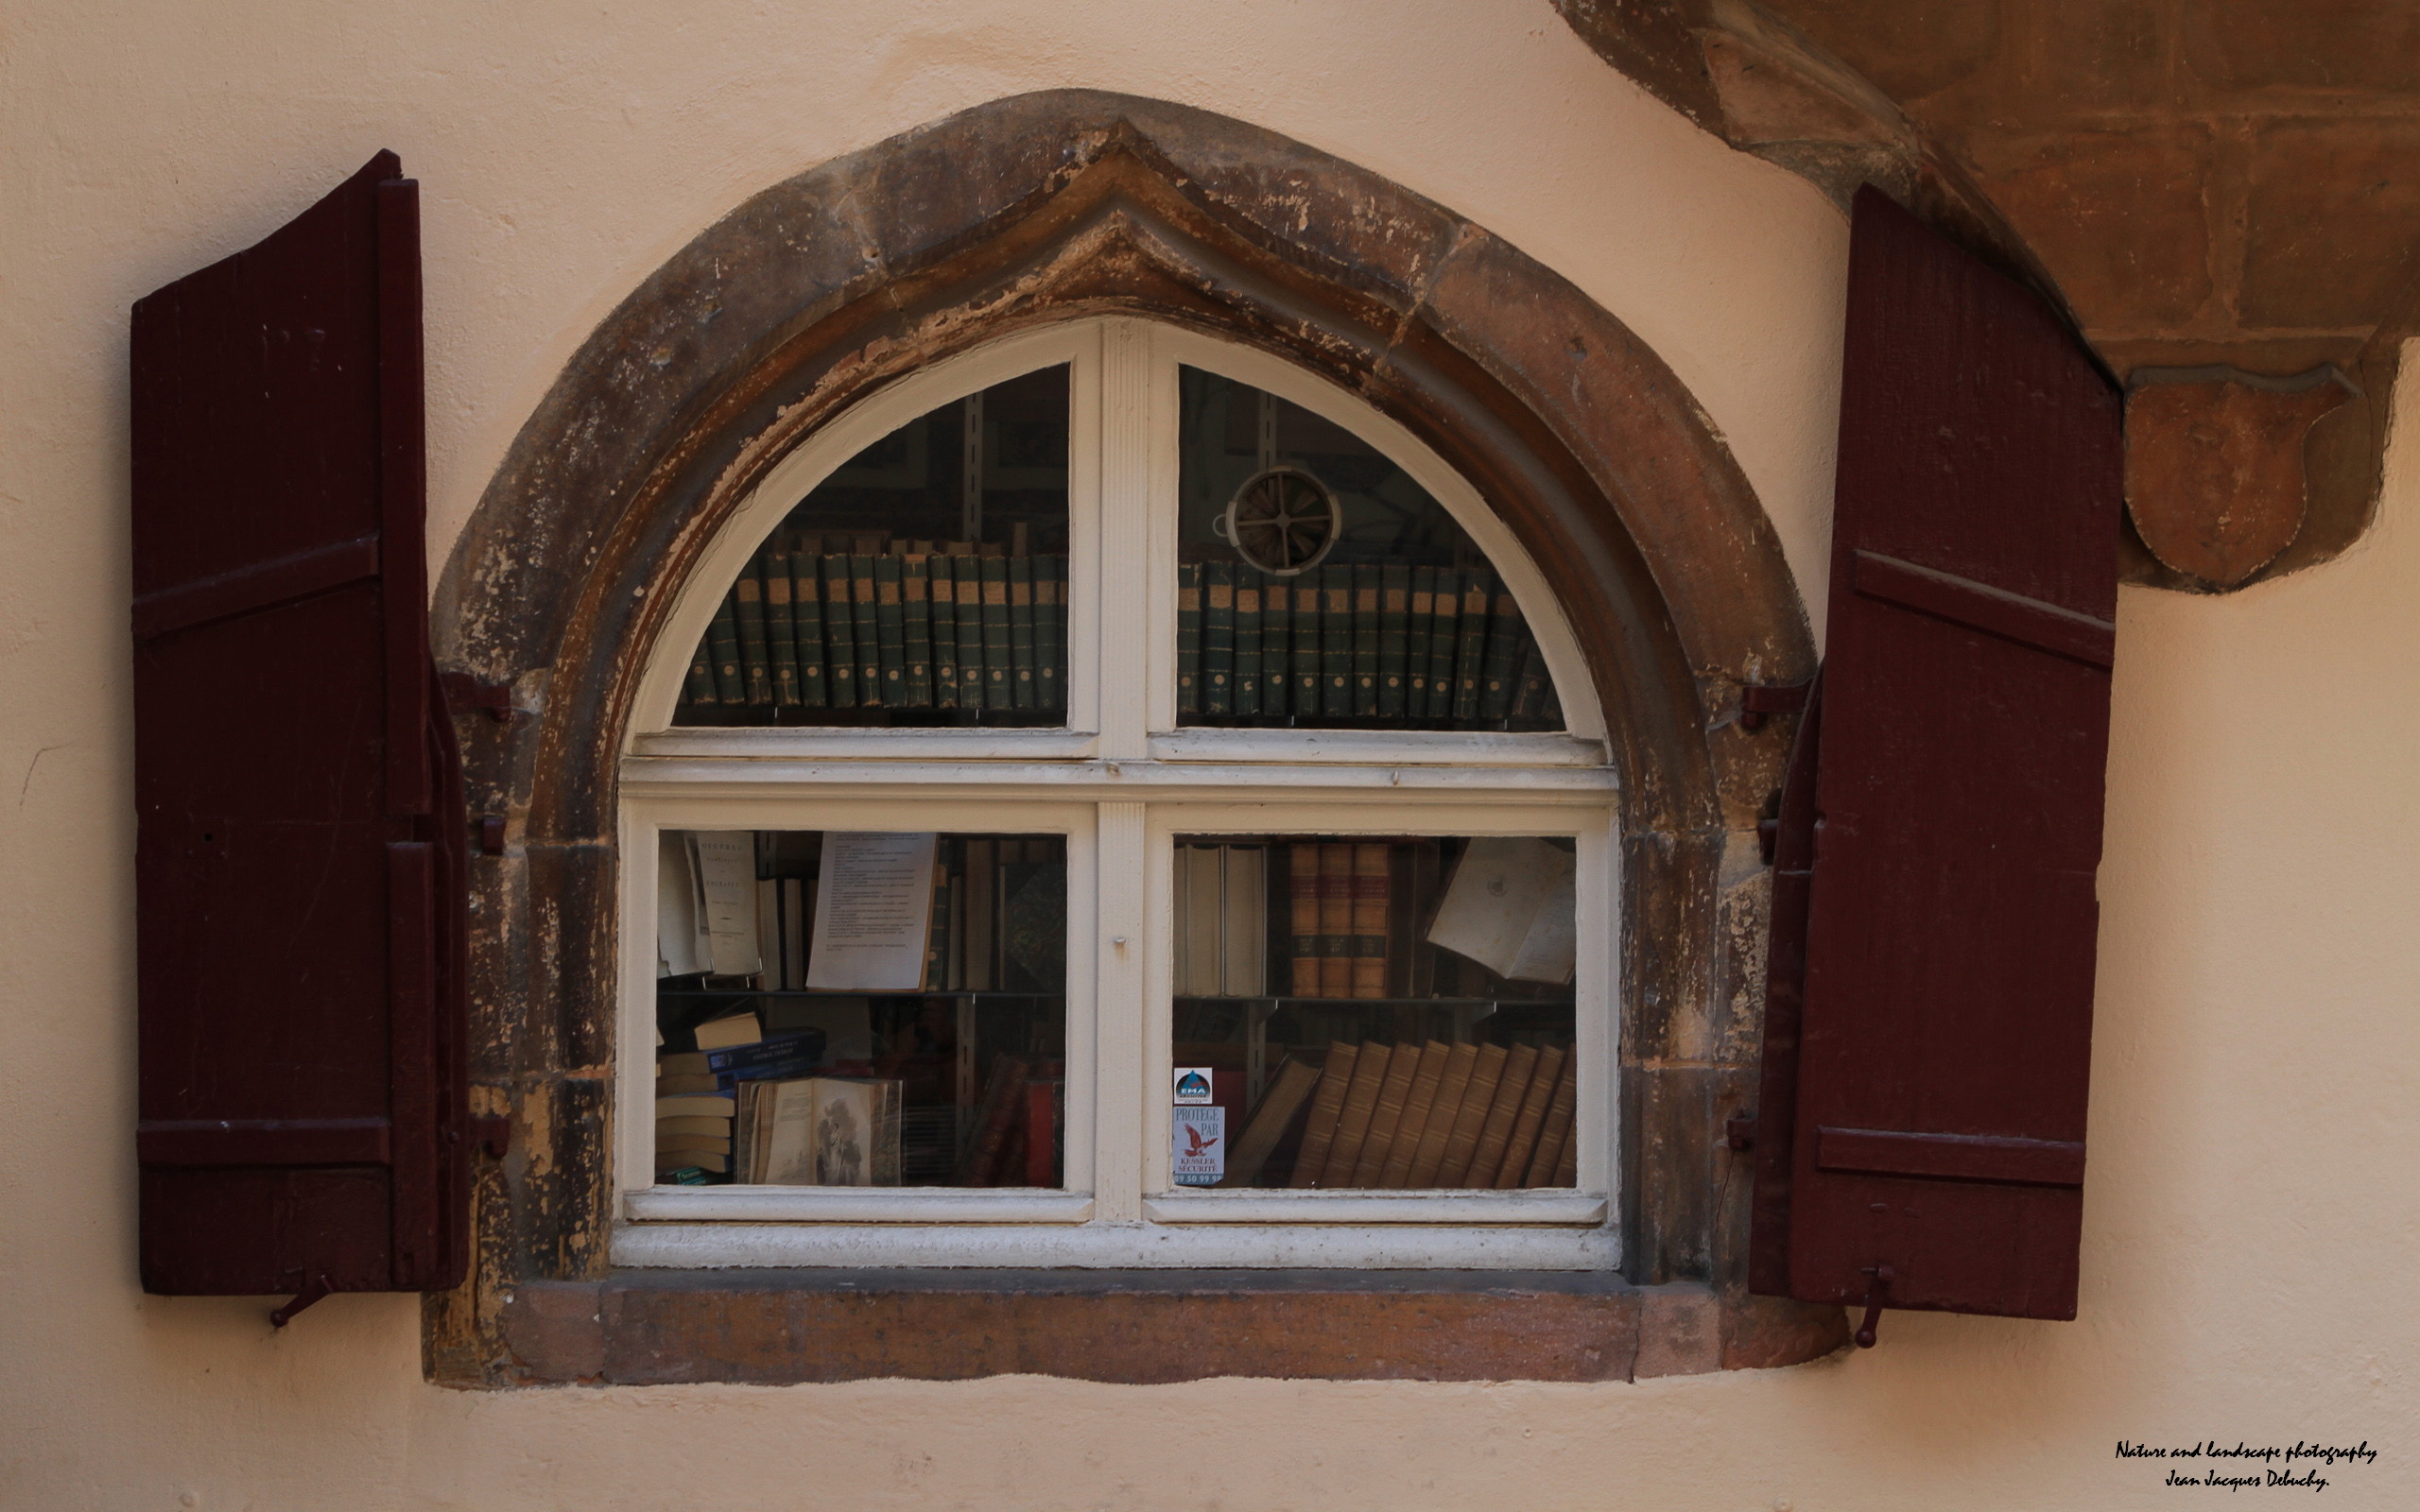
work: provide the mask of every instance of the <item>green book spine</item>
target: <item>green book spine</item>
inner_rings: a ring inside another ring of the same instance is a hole
[[[951,559],[957,597],[956,617],[959,683],[959,707],[963,710],[980,710],[985,704],[982,612],[982,585],[979,560],[974,557],[960,555]]]
[[[783,551],[768,551],[762,558],[767,630],[771,665],[775,703],[794,706],[800,703],[789,553]]]
[[[930,629],[928,557],[914,554],[902,559],[900,593],[906,673],[906,698],[908,708],[932,708],[934,703],[932,682],[932,645]]]
[[[1291,593],[1289,667],[1289,713],[1296,721],[1314,720],[1321,714],[1322,679],[1322,588],[1318,573],[1305,572],[1293,578]]]
[[[791,565],[794,630],[801,703],[808,707],[826,707],[829,701],[825,664],[825,646],[821,597],[821,564],[817,557],[803,551],[792,555]]]
[[[1264,627],[1263,590],[1256,581],[1238,583],[1235,590],[1234,656],[1235,660],[1234,711],[1238,716],[1259,716],[1263,711],[1263,642]]]
[[[1382,567],[1377,644],[1377,713],[1380,717],[1400,722],[1406,717],[1408,665],[1409,637],[1408,621],[1410,596],[1411,568],[1407,564],[1389,564]]]
[[[937,555],[927,558],[932,679],[935,705],[942,709],[958,708],[959,680],[958,659],[954,558]]]
[[[826,669],[830,689],[830,703],[836,707],[858,707],[857,658],[856,650],[854,595],[848,558],[838,554],[822,558],[824,620],[826,630]]]
[[[1438,573],[1432,565],[1414,568],[1407,609],[1406,717],[1416,722],[1427,718],[1428,666],[1433,644],[1433,620]]]
[[[885,554],[871,558],[874,576],[878,649],[883,706],[901,709],[911,705],[908,685],[903,592],[904,558]]]
[[[878,593],[873,555],[853,553],[848,558],[852,591],[854,631],[856,651],[859,703],[867,707],[885,707],[887,691],[884,685]]]
[[[1007,558],[999,557],[978,558],[981,574],[982,644],[984,666],[984,700],[986,708],[1006,710],[1014,707]]]
[[[1456,663],[1459,646],[1459,613],[1461,574],[1454,569],[1439,569],[1432,609],[1432,632],[1429,662],[1427,717],[1432,721],[1448,721],[1453,717]]]
[[[1067,558],[1063,556],[1053,555],[1037,558],[1038,570],[1035,581],[1036,602],[1035,609],[1038,707],[1046,710],[1063,710],[1066,707],[1064,662]]]
[[[1290,684],[1290,661],[1291,584],[1284,578],[1268,578],[1261,589],[1262,610],[1259,643],[1261,676],[1259,713],[1265,717],[1283,717],[1288,710]]]
[[[714,676],[714,661],[710,629],[698,643],[684,686],[684,699],[692,705],[712,705],[719,701]]]
[[[1480,719],[1492,725],[1509,716],[1519,672],[1519,644],[1526,632],[1513,596],[1497,583],[1494,595],[1494,610],[1489,631],[1480,701]]]
[[[1176,633],[1178,710],[1181,716],[1201,713],[1201,564],[1181,563],[1177,593]]]
[[[1205,714],[1223,717],[1234,713],[1235,641],[1235,568],[1232,562],[1215,561],[1203,564],[1201,640],[1201,695]]]
[[[753,561],[742,571],[734,586],[746,701],[750,705],[769,704],[772,700],[772,687],[768,654],[762,587]]]
[[[1012,706],[1022,711],[1037,708],[1036,653],[1034,560],[1030,555],[1008,558]]]
[[[1349,716],[1353,711],[1352,667],[1354,621],[1353,610],[1353,568],[1334,565],[1322,569],[1322,713],[1329,717]]]
[[[1460,644],[1457,652],[1453,716],[1458,721],[1471,721],[1479,718],[1481,676],[1488,636],[1488,625],[1491,595],[1484,575],[1474,571],[1466,576],[1461,605]]]
[[[1354,567],[1353,658],[1354,714],[1368,718],[1379,714],[1380,607],[1383,576],[1377,564],[1363,564]]]
[[[1522,639],[1511,716],[1516,722],[1535,722],[1540,716],[1543,706],[1543,687],[1546,678],[1544,664],[1533,637],[1525,633]]]

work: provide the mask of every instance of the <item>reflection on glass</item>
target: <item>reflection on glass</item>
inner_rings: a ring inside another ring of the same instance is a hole
[[[1397,1189],[1572,1187],[1576,1184],[1575,845],[1567,837],[1180,836],[1174,850],[1172,1172],[1179,1186]]]
[[[1515,604],[1483,555],[1440,504],[1383,453],[1318,415],[1250,386],[1187,367],[1182,370],[1180,558],[1178,593],[1178,714],[1182,725],[1435,730],[1561,730],[1564,722],[1551,679]]]
[[[1065,724],[1068,369],[1061,366],[1023,375],[921,416],[858,454],[798,503],[732,585],[692,660],[676,725],[1057,726]]]
[[[1064,836],[831,832],[662,832],[660,841],[656,1180],[675,1184],[1062,1186],[1063,1162],[1066,883]]]

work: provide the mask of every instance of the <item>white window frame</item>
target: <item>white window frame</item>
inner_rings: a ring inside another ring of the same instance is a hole
[[[1144,319],[1087,319],[1006,339],[903,379],[838,418],[775,465],[700,559],[642,676],[622,766],[620,826],[624,915],[614,1262],[628,1265],[926,1265],[1601,1267],[1617,1263],[1618,839],[1602,719],[1566,620],[1533,565],[1468,483],[1407,431],[1316,376],[1265,353]],[[1063,1190],[651,1185],[655,931],[635,926],[656,895],[659,830],[885,830],[1065,834],[1068,859],[1067,1130]],[[1578,844],[1578,1178],[1575,1190],[1405,1194],[1173,1188],[1167,1173],[1173,835],[1218,833],[1568,836]],[[1062,363],[1070,365],[1068,724],[1064,730],[676,729],[670,724],[688,658],[725,587],[793,505],[851,456],[918,415],[1020,373]],[[1520,603],[1557,687],[1568,729],[1561,733],[1176,729],[1174,618],[1180,366],[1209,369],[1300,404],[1383,450],[1454,514]]]

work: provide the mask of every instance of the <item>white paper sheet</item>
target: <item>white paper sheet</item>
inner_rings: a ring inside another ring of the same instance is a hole
[[[806,986],[815,990],[912,991],[923,984],[930,924],[933,874],[938,835],[931,833],[826,832],[823,841]]]

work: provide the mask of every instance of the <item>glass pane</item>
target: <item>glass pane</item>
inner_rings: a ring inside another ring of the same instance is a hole
[[[857,455],[799,502],[735,582],[696,651],[674,722],[678,725],[955,726],[1060,726],[1065,724],[1068,369],[1063,365],[1023,375],[923,415]]]
[[[1514,603],[1482,554],[1443,507],[1383,453],[1312,412],[1239,382],[1190,368],[1182,369],[1178,705],[1180,725],[1432,730],[1561,730],[1564,724],[1552,681]]]
[[[1576,1185],[1575,843],[1566,837],[1180,836],[1174,853],[1177,929],[1173,955],[1172,1164],[1178,1185],[1362,1189],[1570,1187]]]
[[[1063,1183],[1066,873],[1063,835],[741,831],[660,833],[657,1181],[682,1184],[873,1185],[1057,1187]]]

